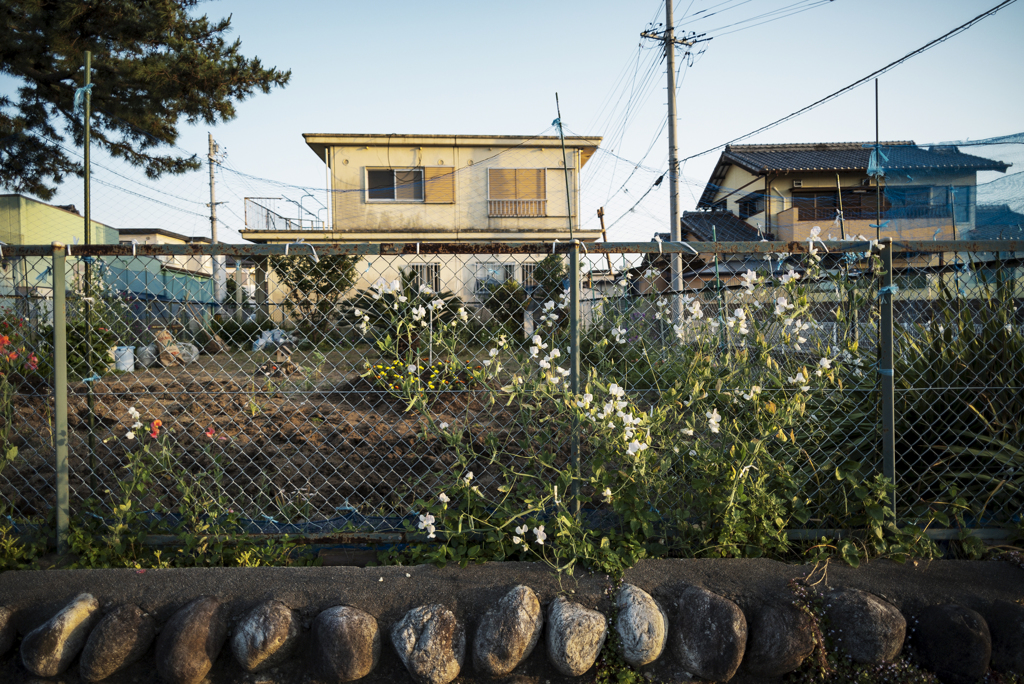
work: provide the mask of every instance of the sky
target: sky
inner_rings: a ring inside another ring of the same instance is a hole
[[[241,38],[243,54],[292,72],[290,85],[239,104],[235,120],[213,127],[184,125],[178,147],[205,156],[209,132],[228,154],[216,180],[222,241],[235,243],[244,221],[244,197],[270,193],[301,201],[315,212],[326,198],[324,166],[302,140],[302,133],[351,133],[552,135],[557,91],[567,134],[603,137],[601,151],[589,162],[582,175],[584,225],[597,220],[592,210],[605,206],[612,240],[649,240],[655,231],[668,231],[667,183],[638,200],[667,168],[665,64],[659,43],[642,39],[639,33],[664,20],[664,0],[459,1],[411,2],[217,0],[200,3],[196,11],[217,18],[232,15],[232,38]],[[707,34],[687,58],[680,56],[678,142],[681,158],[713,148],[797,110],[873,72],[998,4],[998,0],[681,0],[674,3],[676,31]],[[1018,2],[879,78],[879,123],[881,139],[927,142],[984,138],[1022,132],[1024,57],[1024,2]],[[161,227],[188,235],[208,235],[208,171],[149,183],[140,172],[95,154],[97,183],[93,183],[93,216],[118,227]],[[744,142],[753,143],[868,141],[875,137],[874,86],[869,84]],[[681,168],[682,209],[692,209],[718,158],[718,151],[687,161]],[[81,205],[81,181],[68,181],[55,202]]]

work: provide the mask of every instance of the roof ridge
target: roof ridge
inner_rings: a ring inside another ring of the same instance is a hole
[[[864,141],[862,142],[832,142],[798,143],[758,144],[727,145],[725,151],[778,151],[812,149],[840,150],[861,149],[875,145],[874,141]],[[917,146],[914,140],[892,141],[879,141],[879,146]]]

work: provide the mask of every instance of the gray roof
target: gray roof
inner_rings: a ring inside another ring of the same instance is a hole
[[[771,145],[732,145],[726,147],[722,157],[755,174],[778,172],[811,171],[866,170],[875,144],[868,142],[826,143]],[[995,170],[1005,172],[1009,164],[960,152],[956,146],[950,145],[936,146],[927,148],[919,147],[911,141],[880,142],[880,150],[888,159],[881,164],[886,168],[908,169]]]
[[[755,229],[730,211],[715,211],[713,212],[684,212],[681,221],[683,233],[692,233],[704,241],[713,241],[712,226],[718,241],[758,241],[763,238]]]
[[[725,147],[697,206],[710,206],[724,179],[729,166],[735,165],[755,175],[819,171],[866,171],[874,145],[873,141],[842,143],[770,144],[756,145],[730,145]],[[918,170],[925,169],[976,171],[988,170],[1005,172],[1011,164],[960,152],[956,145],[937,145],[929,147],[919,147],[912,141],[883,141],[878,144],[886,159],[880,163],[886,169]]]

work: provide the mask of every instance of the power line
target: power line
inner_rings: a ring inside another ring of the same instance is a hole
[[[850,91],[870,81],[874,78],[892,69],[902,63],[922,53],[964,31],[985,18],[1014,3],[1017,0],[1004,0],[1000,4],[981,14],[936,39],[845,87],[805,107],[762,127],[724,143],[681,159],[680,163],[696,158],[715,151],[723,147],[749,138],[805,113]]]

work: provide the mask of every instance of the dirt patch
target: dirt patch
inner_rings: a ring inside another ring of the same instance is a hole
[[[154,440],[147,434],[151,420],[159,419],[172,446],[176,467],[210,481],[221,471],[220,484],[210,494],[224,497],[247,518],[295,522],[338,518],[355,511],[363,515],[384,516],[403,515],[414,501],[434,490],[439,477],[455,468],[455,456],[440,439],[424,437],[425,418],[405,411],[405,404],[353,371],[280,379],[266,378],[238,368],[226,373],[224,364],[201,356],[203,363],[176,370],[155,369],[105,377],[92,385],[93,418],[90,422],[88,386],[74,383],[68,401],[71,505],[73,512],[81,510],[85,501],[117,490],[118,480],[127,477],[128,453]],[[0,473],[0,496],[11,504],[15,516],[43,516],[53,507],[55,475],[52,443],[53,403],[50,396],[16,396],[15,417],[19,458]],[[432,393],[431,414],[436,421],[467,426],[482,454],[483,434],[496,434],[503,443],[519,441],[514,416],[502,407],[485,405],[482,391],[468,389]],[[487,488],[495,481],[484,457],[470,464],[480,485]],[[130,406],[139,411],[144,425],[131,442],[124,437],[131,429]],[[154,486],[171,492],[169,480]]]

